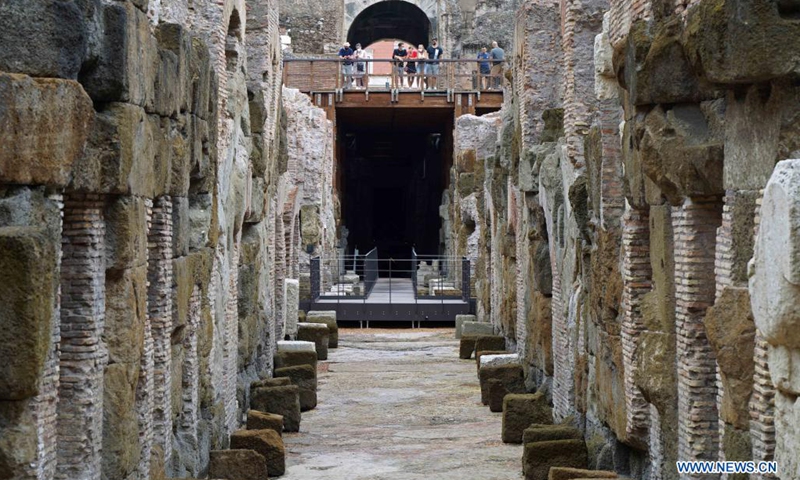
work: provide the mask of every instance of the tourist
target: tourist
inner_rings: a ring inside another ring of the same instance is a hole
[[[342,71],[344,78],[344,82],[343,84],[345,89],[350,88],[352,82],[354,66],[352,62],[354,51],[350,46],[350,42],[345,42],[339,51],[338,56],[345,60],[342,64]]]
[[[417,48],[418,57],[417,68],[418,73],[417,76],[417,82],[420,90],[424,89],[424,73],[428,58],[427,51],[423,44],[419,44]]]
[[[434,38],[431,42],[431,44],[427,49],[427,56],[428,62],[425,63],[425,72],[424,70],[425,78],[426,88],[433,89],[437,89],[437,82],[440,70],[440,66],[438,60],[443,57],[443,49],[438,44],[438,39]]]
[[[502,81],[504,61],[504,51],[495,40],[492,44],[492,48],[490,56],[493,61],[493,65],[491,69],[491,73],[493,88],[498,89],[502,87]]]
[[[489,76],[491,73],[491,66],[489,60],[491,58],[488,52],[486,47],[483,47],[477,57],[479,64],[479,85],[481,89],[485,90],[489,88]]]
[[[357,42],[355,51],[353,56],[356,61],[356,72],[355,70],[356,87],[360,88],[364,88],[368,84],[367,67],[367,63],[359,60],[367,58],[367,54],[365,50],[363,50],[361,44]]]
[[[403,42],[399,42],[396,49],[394,49],[393,54],[394,65],[392,71],[392,83],[391,85],[392,89],[401,88],[402,86],[405,62],[408,53]]]
[[[408,61],[405,68],[405,71],[407,75],[408,87],[412,89],[414,85],[417,78],[417,61],[420,56],[418,50],[412,47],[408,49],[407,59]]]

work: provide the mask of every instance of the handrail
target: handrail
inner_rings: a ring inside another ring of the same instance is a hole
[[[394,100],[396,92],[409,91],[447,93],[449,100],[454,92],[502,92],[504,79],[503,70],[509,65],[506,60],[501,61],[470,59],[409,59],[402,61],[386,58],[370,58],[348,59],[336,57],[309,57],[307,58],[284,58],[283,80],[284,85],[290,88],[296,88],[305,93],[336,93],[338,101],[340,92],[353,90],[391,92]],[[500,70],[481,71],[481,64],[487,64],[491,67],[502,66]],[[409,64],[415,64],[416,70],[408,70]],[[388,66],[380,71],[381,64]]]

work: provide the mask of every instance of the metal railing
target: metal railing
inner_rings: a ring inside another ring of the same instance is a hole
[[[503,61],[494,66],[494,62],[458,59],[420,60],[409,62],[401,62],[390,59],[367,59],[347,60],[338,58],[284,58],[283,79],[284,85],[308,93],[338,92],[356,90],[367,92],[385,92],[418,91],[426,93],[439,92],[449,94],[453,92],[502,92],[504,73],[507,64]],[[491,73],[485,73],[481,68],[481,63],[489,63]],[[409,63],[413,65],[414,70],[409,69]]]

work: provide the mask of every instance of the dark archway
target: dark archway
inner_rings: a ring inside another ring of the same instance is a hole
[[[391,0],[377,3],[363,10],[354,20],[348,32],[347,40],[353,45],[360,42],[363,47],[369,45],[379,40],[390,38],[403,38],[414,44],[428,44],[431,28],[431,22],[425,12],[418,7],[408,2]]]

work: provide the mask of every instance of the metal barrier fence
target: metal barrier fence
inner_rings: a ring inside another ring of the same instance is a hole
[[[344,300],[366,300],[375,290],[377,284],[382,283],[380,291],[376,293],[387,297],[389,303],[400,298],[404,301],[429,300],[454,300],[469,301],[471,293],[470,286],[472,266],[468,259],[461,257],[451,257],[435,255],[419,255],[413,250],[410,259],[379,259],[377,248],[364,255],[352,255],[336,256],[324,259],[316,257],[311,260],[311,293],[313,299]]]
[[[284,58],[283,81],[284,85],[290,88],[295,88],[305,93],[316,92],[333,92],[359,90],[367,92],[420,91],[428,93],[439,91],[443,93],[470,91],[482,92],[501,91],[506,63],[487,61],[456,59],[422,60],[402,62],[390,59],[366,59],[348,60],[336,58]],[[485,73],[481,68],[481,63],[489,63],[491,73]],[[413,70],[409,68],[409,63],[413,65]]]

